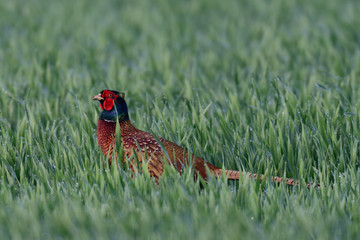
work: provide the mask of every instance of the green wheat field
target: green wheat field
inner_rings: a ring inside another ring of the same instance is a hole
[[[120,1],[92,1],[0,0],[0,239],[293,239],[360,239],[360,32],[360,1],[321,0],[315,1],[276,0],[272,1],[203,0],[195,1],[138,0]],[[168,166],[158,186],[148,174],[133,174],[121,164],[109,166],[97,144],[96,125],[101,108],[90,97],[107,88],[125,92],[131,120],[137,127],[182,145],[195,154],[220,167],[264,174],[268,180],[262,183],[243,177],[238,182],[212,178],[206,183],[194,180],[190,168],[181,176]],[[294,187],[269,182],[269,178],[275,175],[298,179],[301,185]],[[322,189],[306,189],[306,182],[321,183]]]

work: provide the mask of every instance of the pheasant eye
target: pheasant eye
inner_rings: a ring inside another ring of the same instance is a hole
[[[112,97],[113,95],[112,94],[108,94],[108,97]]]

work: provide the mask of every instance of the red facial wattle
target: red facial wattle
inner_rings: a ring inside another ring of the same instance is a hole
[[[113,109],[114,105],[114,100],[119,96],[114,93],[113,92],[108,90],[104,90],[101,95],[102,100],[103,99],[100,104],[100,108],[103,110],[107,111],[111,111]]]
[[[114,100],[110,98],[106,98],[103,103],[102,105],[103,109],[103,110],[110,111],[111,111],[114,105]]]

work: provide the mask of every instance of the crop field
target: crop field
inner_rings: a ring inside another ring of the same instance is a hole
[[[92,1],[1,0],[0,8],[0,239],[293,239],[360,239],[360,30],[360,1],[321,0],[315,1],[276,0],[272,1],[204,0],[168,1],[164,0]],[[120,162],[110,167],[97,144],[96,125],[100,110],[99,103],[90,99],[104,89],[111,89],[126,93],[130,117],[136,127],[177,143],[211,163],[223,168],[265,174],[266,181],[260,182],[244,176],[238,181],[211,178],[207,183],[194,179],[190,168],[180,175],[169,166],[158,184],[146,173],[134,175]],[[271,183],[270,176],[290,177],[300,181],[299,187]],[[320,183],[321,189],[306,188],[308,182]]]

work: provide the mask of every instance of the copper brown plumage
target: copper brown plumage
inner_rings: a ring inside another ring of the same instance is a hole
[[[111,157],[113,153],[115,144],[116,121],[119,121],[121,136],[121,145],[125,152],[126,160],[134,156],[141,162],[143,158],[148,160],[148,170],[151,176],[153,176],[157,182],[164,170],[164,159],[167,159],[168,163],[175,167],[180,174],[185,167],[193,164],[196,174],[207,180],[209,172],[216,177],[222,176],[222,169],[213,165],[202,159],[191,154],[190,157],[188,151],[182,147],[172,142],[160,137],[156,138],[150,133],[140,130],[133,126],[129,118],[127,107],[123,94],[112,90],[103,90],[101,93],[93,97],[93,100],[99,100],[102,111],[97,126],[97,135],[99,144],[104,154],[109,156],[109,161],[111,165]],[[234,170],[224,170],[228,179],[238,180],[241,175],[246,175],[252,178],[262,181],[264,176],[245,172],[241,172]],[[299,182],[289,178],[275,177],[271,177],[271,181],[276,182],[283,182],[289,185],[299,185]],[[133,161],[130,167],[133,171],[138,167]],[[308,183],[307,187],[313,186],[319,188],[319,184]]]
[[[106,155],[108,154],[110,164],[111,164],[112,156],[115,143],[116,122],[108,122],[104,120],[99,119],[98,121],[97,128],[97,133],[98,143],[103,153]]]

